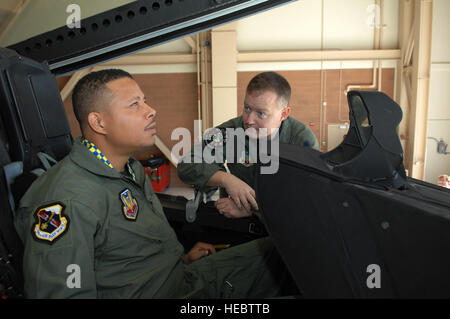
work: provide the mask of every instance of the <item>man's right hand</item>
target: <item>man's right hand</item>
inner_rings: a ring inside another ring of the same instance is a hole
[[[239,210],[244,208],[248,211],[253,210],[258,211],[258,206],[256,200],[256,195],[254,190],[246,183],[237,177],[231,174],[226,174],[228,175],[224,180],[224,184],[223,186],[226,190],[231,199],[232,199],[238,208]]]
[[[252,216],[252,212],[244,209],[238,209],[234,202],[231,198],[220,198],[215,202],[215,206],[219,213],[228,218],[233,218],[231,219],[237,218],[248,217]]]
[[[207,185],[214,186],[220,186],[225,188],[227,192],[230,197],[234,202],[239,210],[244,209],[244,208],[248,211],[255,210],[253,211],[258,211],[258,206],[256,200],[256,195],[254,190],[246,183],[237,177],[229,173],[218,171],[213,175]]]

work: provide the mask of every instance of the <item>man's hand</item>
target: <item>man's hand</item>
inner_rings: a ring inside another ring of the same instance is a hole
[[[184,264],[188,264],[206,256],[216,253],[216,251],[213,245],[206,243],[201,242],[197,242],[193,247],[184,257]]]
[[[228,218],[237,218],[248,217],[252,215],[252,212],[244,209],[239,209],[231,198],[220,198],[215,202],[215,206],[221,215],[222,214]]]
[[[252,208],[257,211],[258,207],[256,200],[256,195],[254,190],[247,184],[237,177],[231,174],[227,174],[228,175],[224,180],[224,186],[227,192],[230,197],[234,202],[239,210],[245,209],[246,211],[250,211]]]
[[[220,186],[225,188],[227,192],[230,197],[234,202],[239,210],[245,209],[247,211],[253,210],[258,211],[258,206],[256,200],[256,195],[254,190],[246,183],[237,177],[229,173],[218,171],[211,177],[207,184],[209,186]]]

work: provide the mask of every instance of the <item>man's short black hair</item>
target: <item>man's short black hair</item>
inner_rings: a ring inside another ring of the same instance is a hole
[[[259,74],[252,78],[247,87],[247,93],[262,93],[266,91],[270,90],[276,93],[279,98],[281,102],[282,107],[287,106],[289,103],[291,95],[291,88],[288,82],[284,77],[279,74],[275,72],[264,72]]]
[[[82,130],[87,121],[88,114],[96,110],[100,107],[99,103],[103,103],[100,98],[111,92],[105,85],[110,82],[122,78],[129,78],[133,79],[132,75],[125,71],[120,69],[106,69],[99,71],[91,72],[78,81],[74,88],[72,96],[72,101],[74,113],[79,123]]]

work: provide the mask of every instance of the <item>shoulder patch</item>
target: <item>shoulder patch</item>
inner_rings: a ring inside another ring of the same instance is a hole
[[[203,140],[206,141],[208,147],[213,148],[222,147],[226,144],[227,140],[227,133],[226,128],[221,128],[213,127],[215,128],[210,128],[206,130],[203,136]]]
[[[256,160],[250,157],[250,155],[248,151],[243,150],[239,159],[238,158],[238,163],[244,165],[242,166],[248,167],[253,166],[256,162]]]
[[[122,202],[122,211],[126,219],[129,220],[135,221],[137,217],[138,211],[138,205],[137,201],[132,195],[130,190],[128,189],[124,189],[120,194],[120,198]]]
[[[36,222],[33,226],[32,231],[34,239],[52,244],[59,238],[68,230],[69,222],[68,217],[62,214],[66,206],[61,203],[56,203],[44,206],[37,209],[35,213]]]

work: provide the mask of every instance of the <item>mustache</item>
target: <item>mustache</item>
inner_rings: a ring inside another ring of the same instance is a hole
[[[154,119],[144,128],[147,129],[154,125],[155,124],[156,126],[156,120]]]

